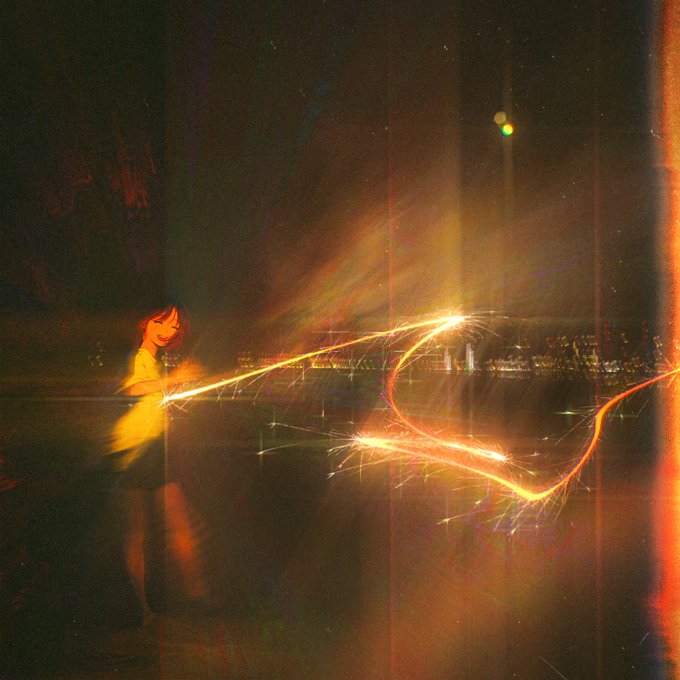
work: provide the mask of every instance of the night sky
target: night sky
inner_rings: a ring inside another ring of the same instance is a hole
[[[283,345],[328,327],[384,326],[391,320],[438,312],[495,310],[522,317],[593,320],[598,302],[601,319],[631,324],[654,319],[656,227],[659,209],[654,73],[656,16],[644,3],[313,2],[207,3],[58,3],[47,11],[41,3],[6,3],[3,11],[4,87],[2,132],[4,140],[2,305],[9,314],[52,312],[78,319],[134,308],[145,296],[162,290],[182,299],[209,331],[235,346],[266,334]],[[498,110],[506,110],[517,130],[511,139],[502,138],[493,119]]]

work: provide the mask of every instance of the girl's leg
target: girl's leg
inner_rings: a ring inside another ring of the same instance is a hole
[[[198,553],[195,536],[189,516],[189,503],[177,482],[170,482],[158,490],[162,497],[168,536],[168,547],[179,569],[188,596],[193,600],[200,600],[208,595],[200,559]]]
[[[124,555],[127,571],[131,578],[142,606],[145,621],[151,616],[152,612],[146,597],[146,548],[149,528],[148,503],[147,492],[141,489],[126,489],[121,492],[126,524],[126,529],[124,543]]]

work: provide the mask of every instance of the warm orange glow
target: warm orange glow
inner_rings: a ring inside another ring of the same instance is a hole
[[[667,306],[663,313],[669,322],[666,343],[670,350],[670,359],[676,365],[680,358],[680,78],[680,3],[668,1],[664,5],[664,16],[661,76],[663,92],[662,126],[663,151],[668,187],[667,198],[668,202],[667,223],[661,232],[660,267],[665,275],[666,289],[661,292]],[[659,469],[657,549],[660,569],[659,614],[669,662],[680,673],[680,394],[675,390],[668,390],[662,409],[661,447],[662,459]]]
[[[168,543],[170,551],[178,566],[186,592],[193,601],[207,596],[207,587],[204,579],[202,562],[195,531],[190,520],[189,504],[180,486],[175,483],[169,483],[163,489],[163,497],[168,535]]]

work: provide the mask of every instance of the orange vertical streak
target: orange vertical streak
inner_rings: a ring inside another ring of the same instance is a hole
[[[665,340],[674,366],[680,362],[680,5],[676,0],[667,0],[664,4],[662,46],[661,79],[663,91],[662,128],[664,162],[667,173],[667,223],[663,225],[659,250],[661,270],[665,273],[665,288],[662,292],[662,299],[666,307],[663,311],[669,323]],[[659,560],[660,574],[659,610],[661,627],[665,639],[668,658],[676,673],[680,674],[680,392],[670,389],[666,393],[662,408],[661,448],[662,458],[659,468],[658,497],[657,555]]]
[[[172,556],[177,563],[186,593],[193,602],[206,597],[208,593],[203,571],[202,562],[194,529],[189,517],[189,503],[178,483],[171,482],[163,487],[165,518],[168,530],[169,546]]]

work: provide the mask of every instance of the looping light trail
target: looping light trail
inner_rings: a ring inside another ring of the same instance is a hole
[[[487,458],[494,458],[507,466],[508,458],[494,451],[471,446],[455,441],[446,441],[418,427],[405,417],[395,403],[390,390],[390,404],[394,412],[407,427],[424,438],[426,442],[409,440],[405,442],[395,439],[385,439],[377,437],[357,437],[355,441],[360,446],[384,451],[388,454],[398,454],[440,463],[471,472],[495,482],[527,501],[540,501],[565,488],[579,473],[595,451],[602,433],[603,423],[608,413],[618,404],[633,394],[654,384],[668,379],[680,373],[680,367],[659,375],[642,382],[614,396],[599,408],[594,417],[591,435],[574,464],[553,483],[543,488],[533,489],[517,483],[509,476],[503,475],[503,468],[499,471],[490,471],[484,467],[456,458],[451,452],[456,450]],[[392,390],[401,365],[390,376]],[[430,446],[423,445],[430,442]]]
[[[680,373],[680,367],[653,377],[629,388],[610,398],[595,413],[589,439],[570,468],[553,482],[542,488],[530,488],[514,480],[511,475],[512,461],[498,448],[480,447],[466,441],[445,439],[417,424],[402,411],[395,397],[395,388],[402,370],[416,359],[417,351],[443,333],[461,329],[473,322],[473,317],[449,316],[404,325],[388,330],[374,333],[295,356],[270,365],[191,389],[166,395],[163,400],[164,404],[180,400],[188,400],[198,395],[258,378],[278,369],[285,368],[303,361],[352,346],[388,338],[401,338],[410,332],[423,331],[417,340],[403,353],[390,372],[387,383],[386,398],[393,415],[409,437],[355,436],[352,441],[355,447],[384,453],[386,458],[397,457],[436,463],[467,471],[494,482],[523,499],[531,502],[540,501],[565,488],[581,471],[593,454],[601,437],[604,420],[610,411],[628,397],[652,385],[668,379]]]

